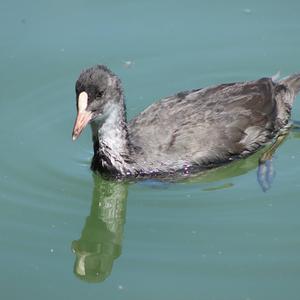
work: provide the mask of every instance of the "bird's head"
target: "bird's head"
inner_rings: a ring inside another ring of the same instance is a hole
[[[109,109],[113,104],[117,104],[120,101],[122,92],[120,81],[117,76],[110,71],[106,66],[100,65],[95,66],[85,70],[81,73],[76,83],[76,93],[77,115],[73,130],[72,136],[73,140],[77,139],[87,124],[94,120],[104,118]]]

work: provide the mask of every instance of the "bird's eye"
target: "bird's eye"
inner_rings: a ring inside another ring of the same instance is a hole
[[[104,92],[105,91],[97,91],[96,96],[96,98],[101,98],[103,96]]]

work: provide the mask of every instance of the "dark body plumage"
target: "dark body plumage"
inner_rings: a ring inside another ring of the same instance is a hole
[[[119,78],[104,66],[97,66],[83,72],[76,83],[77,99],[82,91],[88,94],[89,101],[87,109],[92,106],[98,106],[91,121],[93,130],[94,154],[92,169],[96,171],[105,172],[119,177],[134,176],[167,176],[180,173],[184,174],[218,166],[236,159],[248,156],[273,139],[289,122],[291,109],[294,98],[300,87],[300,75],[293,75],[281,81],[275,82],[270,78],[263,78],[256,81],[224,84],[192,91],[182,92],[154,103],[127,124],[123,93]],[[96,97],[92,95],[98,89],[102,97]]]

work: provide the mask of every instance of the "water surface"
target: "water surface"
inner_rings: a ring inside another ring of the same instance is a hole
[[[293,132],[278,150],[274,162],[276,177],[271,189],[264,194],[256,180],[257,156],[206,174],[201,179],[172,184],[161,184],[153,181],[128,185],[107,181],[92,174],[89,169],[92,148],[88,129],[75,144],[70,140],[75,114],[74,83],[81,69],[97,63],[106,64],[121,77],[126,94],[129,119],[155,100],[182,90],[202,87],[217,83],[255,79],[264,76],[270,76],[280,70],[283,76],[300,70],[299,57],[300,42],[299,1],[280,2],[276,1],[189,1],[45,1],[5,1],[1,3],[1,48],[0,173],[0,225],[1,298],[6,299],[177,299],[248,299],[299,299],[300,253],[299,191],[300,153],[299,132]],[[293,119],[299,120],[300,106],[298,97],[293,112]]]

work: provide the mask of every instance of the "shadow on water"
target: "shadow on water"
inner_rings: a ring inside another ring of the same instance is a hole
[[[72,249],[76,255],[74,266],[74,272],[79,278],[89,282],[100,282],[104,280],[110,275],[114,260],[120,256],[122,248],[122,240],[126,211],[126,204],[128,189],[128,184],[105,180],[99,176],[94,175],[94,187],[92,203],[90,213],[86,220],[80,239],[72,242]]]
[[[106,179],[98,175],[93,175],[94,182],[94,186],[92,202],[90,213],[86,220],[80,239],[72,242],[72,249],[76,256],[74,266],[74,274],[81,279],[88,282],[102,282],[111,274],[114,262],[121,254],[123,233],[126,216],[126,206],[129,183],[120,182]],[[259,159],[266,149],[262,149],[246,159],[239,160],[227,165],[187,178],[179,181],[186,184],[193,183],[204,184],[203,190],[210,191],[232,187],[232,183],[225,183],[218,184],[218,182],[245,174],[250,171],[257,168]],[[174,183],[170,182],[152,181],[148,185],[146,180],[146,185],[155,188],[161,184],[163,188]],[[294,138],[300,138],[300,127],[296,126],[292,131],[290,135]],[[205,184],[216,183],[216,185],[207,187]]]
[[[75,275],[81,279],[88,282],[103,282],[111,273],[114,261],[121,255],[122,249],[122,240],[126,214],[126,204],[129,184],[105,179],[101,176],[93,175],[94,183],[93,195],[90,214],[86,219],[84,227],[81,233],[80,239],[72,242],[72,249],[76,256],[73,270]],[[200,183],[208,183],[215,182],[244,174],[256,167],[259,155],[258,153],[244,160],[235,162],[231,164],[205,173],[200,176],[186,179],[183,183],[190,183],[195,182]],[[224,188],[228,187],[223,185],[216,187],[204,189],[211,190]],[[153,184],[147,185],[151,187]]]

